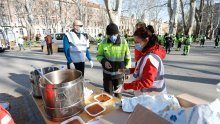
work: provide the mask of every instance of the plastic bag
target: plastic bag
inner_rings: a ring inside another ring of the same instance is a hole
[[[161,116],[170,121],[174,124],[220,124],[220,100],[218,99],[215,100],[215,101],[209,104],[205,105],[199,105],[189,108],[181,108],[177,110],[173,110],[165,112],[162,114],[160,114]]]
[[[137,104],[139,104],[147,108],[156,113],[164,112],[164,111],[176,109],[180,108],[179,102],[178,101],[173,95],[163,94],[162,93],[155,96],[143,95],[137,97],[129,98],[122,99],[122,108],[124,112],[133,112],[133,111]]]

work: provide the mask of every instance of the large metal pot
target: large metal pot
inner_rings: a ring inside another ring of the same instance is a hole
[[[46,68],[41,68],[37,70],[39,71],[36,70],[35,70],[31,72],[30,73],[30,81],[32,84],[33,92],[33,96],[37,97],[41,97],[40,87],[39,84],[40,84],[39,80],[41,76],[40,75],[38,72],[38,71],[42,72],[44,74],[46,74],[53,71],[59,70],[59,68],[57,67],[44,67]]]
[[[44,104],[45,111],[49,119],[53,120],[54,121],[61,121],[78,114],[82,112],[84,105],[83,84],[83,79],[82,74],[80,71],[71,69],[67,69],[65,70],[61,70],[49,73],[45,75],[53,84],[49,84],[44,78],[40,78],[40,87]]]

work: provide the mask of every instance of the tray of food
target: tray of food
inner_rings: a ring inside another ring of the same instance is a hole
[[[106,93],[101,93],[101,94],[94,96],[94,98],[97,102],[101,102],[102,103],[110,101],[112,98],[112,96]]]
[[[85,124],[85,122],[80,118],[82,117],[77,116],[73,116],[75,117],[69,118],[69,119],[62,122],[60,123],[63,124]]]
[[[86,106],[85,105],[84,111],[85,109],[86,113],[93,117],[95,117],[101,114],[105,111],[106,111],[106,107],[102,105],[102,104],[98,102],[95,102],[90,104]]]

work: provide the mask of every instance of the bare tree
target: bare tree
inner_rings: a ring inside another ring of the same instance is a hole
[[[200,0],[199,8],[196,8],[195,12],[196,11],[195,15],[196,23],[196,30],[195,34],[197,35],[201,35],[201,29],[203,17],[204,12],[203,14],[204,10],[204,0]]]
[[[159,29],[162,22],[162,17],[161,13],[165,12],[162,10],[165,9],[165,8],[167,4],[167,0],[127,0],[123,2],[123,7],[122,14],[130,17],[134,17],[137,21],[141,21],[146,23],[149,24],[153,25],[155,29]],[[137,22],[133,22],[131,23],[135,23]],[[158,32],[159,34],[159,31]]]
[[[11,25],[12,19],[11,21],[12,18],[10,5],[10,1],[8,0],[7,1],[8,10],[9,16],[9,25]]]
[[[193,26],[195,13],[196,1],[197,0],[190,0],[189,7],[189,12],[188,10],[189,16],[188,14],[188,19],[186,22],[184,8],[183,0],[180,0],[180,1],[182,16],[183,25],[184,33],[188,35],[191,35],[193,30]]]
[[[170,20],[169,18],[169,33],[172,34],[176,34],[178,22],[177,18],[178,20],[178,15],[179,5],[180,1],[179,0],[175,0],[171,1],[173,0],[168,0],[168,5],[167,3],[168,8],[168,12]]]
[[[29,39],[29,41],[32,37],[33,32],[34,34],[33,23],[34,18],[33,11],[33,7],[35,4],[35,0],[15,0],[14,3],[14,4],[16,7],[16,11],[18,18],[20,18],[22,21],[23,19],[22,23],[24,27],[26,27],[28,33]],[[24,21],[25,25],[23,23]]]
[[[207,38],[210,38],[211,40],[212,36],[212,35],[214,27],[213,24],[214,26],[214,0],[207,0],[207,3],[205,8],[207,19],[206,17],[207,20],[206,21],[207,25],[205,34]]]
[[[112,22],[113,22],[119,26],[120,25],[120,21],[122,6],[122,1],[124,0],[115,0],[114,3],[115,1],[115,5],[116,6],[112,7],[113,3],[112,5],[111,0],[104,0],[108,16],[109,16],[109,21]]]

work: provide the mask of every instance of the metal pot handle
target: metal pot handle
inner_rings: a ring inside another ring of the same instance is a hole
[[[67,97],[67,96],[64,91],[62,92],[57,93],[59,94],[55,94],[58,96],[55,97],[56,101],[64,101]]]

